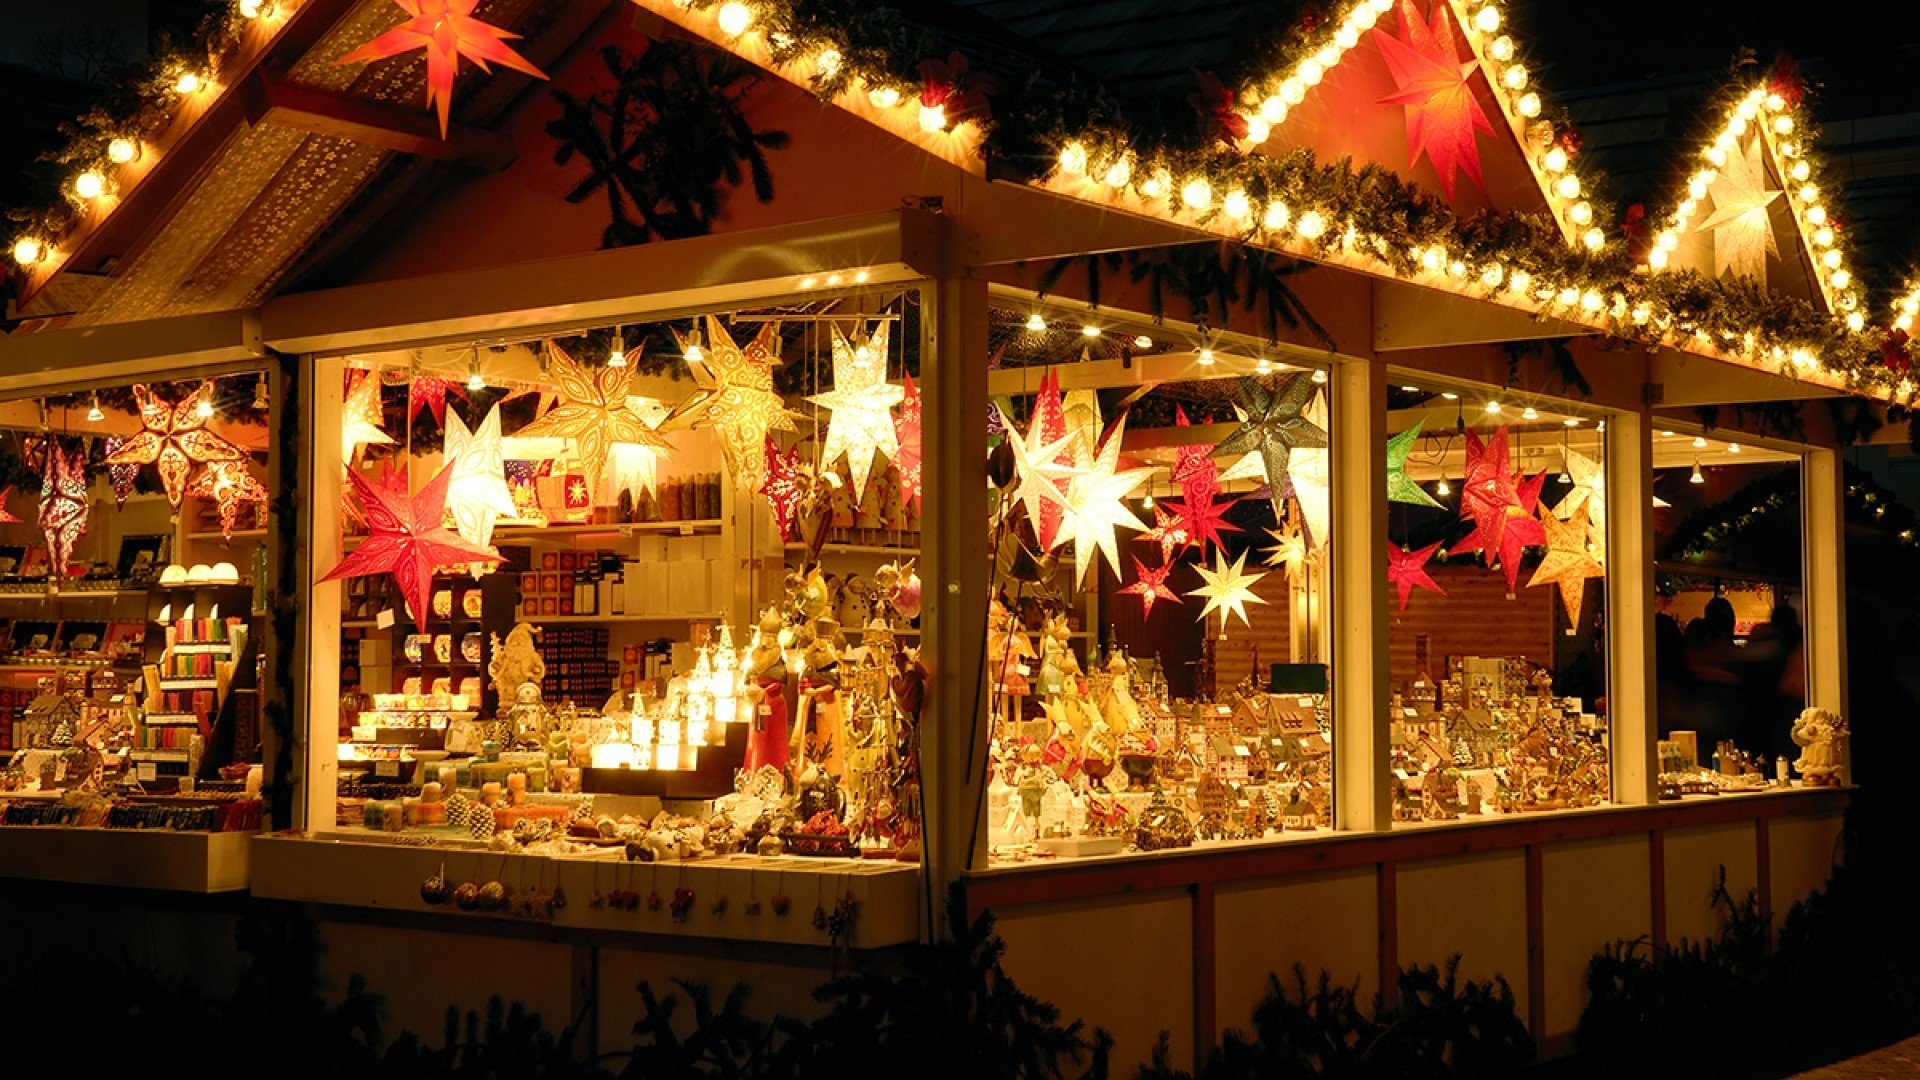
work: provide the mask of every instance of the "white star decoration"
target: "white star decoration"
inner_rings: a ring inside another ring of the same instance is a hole
[[[380,398],[381,378],[378,371],[369,371],[360,375],[359,380],[347,394],[343,404],[341,430],[343,466],[350,467],[362,447],[373,444],[391,444],[395,441],[381,430],[382,410]]]
[[[1069,479],[1073,469],[1057,463],[1074,439],[1071,434],[1051,444],[1043,445],[1038,413],[1024,436],[1012,423],[1007,424],[1005,436],[1015,458],[1015,486],[1008,499],[1023,505],[1029,522],[1033,522],[1037,533],[1043,503],[1051,503],[1065,509],[1067,502],[1059,481]]]
[[[1282,528],[1266,530],[1270,538],[1276,543],[1263,551],[1266,566],[1283,569],[1288,580],[1295,581],[1305,567],[1309,556],[1306,542],[1297,526],[1290,524]]]
[[[516,517],[515,504],[505,480],[499,407],[495,405],[476,428],[470,431],[456,410],[449,410],[446,417],[445,453],[452,470],[446,497],[446,509],[454,518],[456,531],[463,540],[480,547],[489,547],[497,519]]]
[[[1095,550],[1102,554],[1117,577],[1120,570],[1115,528],[1142,530],[1146,528],[1122,502],[1143,484],[1154,472],[1146,468],[1116,472],[1125,424],[1121,421],[1101,445],[1090,463],[1069,470],[1062,523],[1054,542],[1055,548],[1071,541],[1074,547],[1076,589],[1082,587]]]
[[[1251,587],[1267,575],[1243,573],[1247,554],[1242,552],[1232,565],[1225,565],[1222,551],[1215,549],[1213,569],[1197,564],[1195,569],[1207,583],[1189,593],[1189,597],[1204,598],[1206,603],[1199,617],[1201,622],[1217,610],[1221,617],[1221,628],[1224,635],[1230,615],[1237,616],[1244,625],[1251,625],[1245,607],[1247,603],[1266,604],[1265,600],[1253,592]]]
[[[824,468],[845,455],[853,500],[857,504],[862,500],[877,456],[884,453],[890,460],[899,450],[892,408],[904,401],[904,388],[885,381],[889,324],[882,323],[862,347],[849,342],[837,325],[832,328],[834,389],[807,399],[831,412],[820,460]]]
[[[1768,208],[1783,192],[1770,188],[1758,138],[1728,157],[1708,188],[1715,210],[1696,227],[1697,232],[1713,231],[1715,276],[1733,274],[1757,280],[1764,280],[1766,256],[1779,254]]]
[[[1595,549],[1595,558],[1604,562],[1606,535],[1605,525],[1607,504],[1605,470],[1602,463],[1578,451],[1567,449],[1564,454],[1566,471],[1573,483],[1571,489],[1553,509],[1559,520],[1570,520],[1584,505],[1588,512],[1588,537]],[[1656,495],[1653,500],[1654,507],[1666,507],[1671,505]]]

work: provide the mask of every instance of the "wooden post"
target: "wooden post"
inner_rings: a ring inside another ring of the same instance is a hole
[[[304,617],[298,620],[294,648],[307,662],[295,665],[294,828],[306,830],[332,825],[335,815],[339,701],[341,589],[337,584],[313,586],[339,556],[341,531],[340,510],[344,468],[339,437],[343,407],[345,363],[338,358],[320,359],[307,355],[299,359],[301,391],[297,421],[308,434],[299,467],[298,490],[306,493],[294,564],[298,578],[291,586],[305,596]]]
[[[1390,787],[1386,780],[1388,768],[1390,686],[1388,588],[1385,572],[1387,504],[1384,450],[1387,438],[1386,369],[1383,359],[1336,362],[1331,372],[1331,475],[1332,479],[1331,584],[1328,608],[1334,620],[1332,662],[1336,829],[1367,832],[1391,827]]]
[[[1811,449],[1804,458],[1802,496],[1805,536],[1804,574],[1806,617],[1805,637],[1808,668],[1807,705],[1828,709],[1849,720],[1846,669],[1845,475],[1842,454],[1834,449]]]
[[[1615,802],[1646,805],[1657,800],[1658,693],[1653,601],[1655,591],[1652,508],[1652,419],[1646,411],[1612,413],[1607,418],[1604,467],[1607,498],[1606,576],[1608,697]]]

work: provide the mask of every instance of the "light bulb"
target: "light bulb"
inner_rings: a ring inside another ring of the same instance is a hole
[[[17,240],[12,249],[12,255],[15,261],[23,266],[31,265],[40,261],[47,253],[46,247],[37,239],[30,237],[24,237]]]
[[[1060,150],[1058,157],[1059,168],[1065,173],[1077,175],[1085,172],[1087,167],[1087,152],[1083,144],[1076,141],[1069,143]]]
[[[1692,441],[1692,446],[1696,449],[1703,449],[1708,445],[1706,439],[1701,436],[1696,436]]]
[[[1215,362],[1215,355],[1212,349],[1208,347],[1202,347],[1197,354],[1197,363],[1203,366],[1212,366]]]
[[[1325,233],[1327,226],[1325,219],[1319,211],[1309,210],[1301,215],[1295,230],[1304,238],[1311,240],[1316,239]]]
[[[1538,420],[1539,415],[1536,409],[1532,406],[1528,406],[1523,410],[1522,419],[1528,421],[1533,421]]]
[[[1305,98],[1307,87],[1298,77],[1290,77],[1282,81],[1280,88],[1280,96],[1288,106],[1293,106],[1300,104]]]
[[[470,360],[469,369],[470,373],[466,384],[468,391],[480,391],[485,389],[486,385],[480,373],[477,354]]]
[[[1489,55],[1495,62],[1505,62],[1511,60],[1515,54],[1516,48],[1514,41],[1510,37],[1503,36],[1493,39],[1488,48]]]
[[[1475,14],[1473,18],[1475,28],[1484,33],[1492,33],[1498,30],[1501,22],[1500,12],[1490,4],[1479,9]]]
[[[1264,216],[1263,223],[1265,228],[1270,231],[1278,231],[1285,228],[1290,218],[1290,211],[1284,202],[1275,201],[1268,204]]]
[[[1451,489],[1447,480],[1443,477],[1438,480],[1435,486],[1435,492],[1438,496],[1445,497],[1450,495]]]
[[[1650,267],[1657,270],[1665,268],[1668,264],[1670,259],[1669,252],[1663,248],[1655,247],[1648,255],[1648,262]]]
[[[1196,210],[1206,209],[1212,203],[1212,192],[1210,184],[1203,178],[1195,177],[1184,185],[1181,192],[1182,201],[1189,209]]]
[[[1047,323],[1039,313],[1034,312],[1025,323],[1025,328],[1030,332],[1039,333],[1047,331]]]
[[[1100,328],[1091,324],[1084,324],[1081,329],[1082,336],[1090,339],[1099,337],[1102,334]]]
[[[83,200],[91,200],[97,198],[105,192],[105,178],[98,172],[90,170],[80,173],[73,182],[73,189],[76,196]]]
[[[1605,233],[1601,229],[1594,227],[1587,230],[1583,235],[1583,242],[1588,249],[1596,251],[1603,247],[1606,241]]]
[[[1244,190],[1235,189],[1227,194],[1222,203],[1222,212],[1230,219],[1236,221],[1244,221],[1250,218],[1252,213],[1251,201]]]
[[[1483,270],[1480,276],[1481,284],[1490,289],[1498,288],[1504,279],[1504,271],[1498,264],[1489,266]]]
[[[624,341],[620,335],[616,334],[606,362],[608,367],[619,368],[624,368],[628,366],[628,360],[624,348]]]
[[[1565,486],[1572,486],[1573,480],[1569,472],[1567,472],[1563,465],[1563,470],[1558,478],[1558,484]]]
[[[1813,233],[1813,241],[1816,246],[1827,247],[1834,243],[1835,235],[1832,229],[1826,226],[1822,226]]]
[[[203,420],[211,418],[214,414],[214,406],[211,399],[210,394],[202,394],[198,399],[195,405],[195,415]]]
[[[243,18],[256,19],[260,17],[267,8],[265,0],[239,0],[237,7],[238,12]]]
[[[1804,182],[1808,180],[1811,173],[1811,168],[1808,162],[1803,159],[1794,162],[1789,171],[1789,175],[1797,182]]]
[[[862,332],[856,335],[853,354],[854,367],[865,368],[871,367],[874,357],[874,352],[871,346],[871,339],[866,333]]]
[[[1829,269],[1837,269],[1841,267],[1844,257],[1838,249],[1828,249],[1822,257],[1823,264]]]
[[[822,78],[831,78],[838,74],[843,62],[843,55],[836,49],[830,47],[820,51],[815,60],[816,71]]]
[[[1813,205],[1806,210],[1806,217],[1809,222],[1817,226],[1827,224],[1827,213],[1824,207],[1820,205]]]
[[[683,357],[688,364],[693,365],[703,364],[705,360],[705,355],[700,343],[699,331],[697,326],[687,340],[683,350]]]
[[[1548,172],[1557,174],[1565,171],[1570,163],[1567,153],[1562,147],[1556,145],[1548,150],[1542,160],[1542,165]]]
[[[1496,399],[1490,399],[1485,403],[1484,412],[1490,415],[1497,415],[1503,412],[1503,408],[1500,402]]]
[[[1126,158],[1122,157],[1109,166],[1103,178],[1106,185],[1112,188],[1122,188],[1129,182],[1131,174],[1130,162]]]
[[[1834,288],[1839,289],[1843,289],[1847,287],[1851,280],[1851,276],[1848,270],[1842,269],[1834,271],[1829,280]]]
[[[1554,183],[1554,191],[1560,198],[1569,200],[1576,199],[1581,195],[1582,187],[1579,177],[1570,173],[1559,176]]]
[[[1846,317],[1846,324],[1849,330],[1857,333],[1864,329],[1865,323],[1865,317],[1860,311],[1851,311]]]
[[[177,78],[173,88],[180,94],[193,94],[202,88],[203,84],[201,77],[196,73],[191,71],[181,72]]]
[[[919,125],[922,130],[929,133],[937,133],[946,130],[948,121],[943,104],[928,104],[922,103],[919,108],[918,117]]]
[[[1516,63],[1506,68],[1502,75],[1502,83],[1511,90],[1522,90],[1527,86],[1529,74],[1524,65]]]
[[[125,164],[133,161],[140,156],[140,144],[137,140],[126,137],[116,137],[109,142],[107,149],[107,154],[110,161],[116,164]]]
[[[1323,385],[1328,382],[1329,377],[1325,369],[1316,369],[1311,372],[1310,381],[1315,384]]]
[[[1704,484],[1705,480],[1699,462],[1697,458],[1693,464],[1689,482],[1693,484]]]
[[[736,0],[722,4],[717,15],[717,22],[720,29],[730,36],[737,36],[743,33],[751,26],[753,19],[753,12],[747,5]]]
[[[1773,128],[1776,133],[1783,135],[1791,133],[1794,128],[1794,119],[1789,115],[1783,114],[1775,117],[1773,121]]]
[[[1144,334],[1135,336],[1133,342],[1134,347],[1141,349],[1149,349],[1153,347],[1153,341],[1150,336]]]
[[[1290,109],[1286,100],[1276,93],[1265,98],[1261,103],[1259,109],[1261,117],[1270,125],[1276,126],[1284,121]]]
[[[92,395],[90,407],[85,418],[90,422],[97,423],[105,421],[105,415],[100,406],[97,391]]]
[[[1163,198],[1171,188],[1171,177],[1166,169],[1157,169],[1141,184],[1141,191],[1144,196],[1151,199]]]
[[[1741,451],[1741,446],[1737,443],[1729,443],[1727,447],[1727,452],[1730,454],[1739,454]]]
[[[1563,419],[1563,425],[1570,428],[1574,428],[1580,426],[1581,420],[1576,417],[1568,417]]]
[[[1590,203],[1584,200],[1575,203],[1570,207],[1568,212],[1570,220],[1577,226],[1586,226],[1590,224],[1593,218],[1593,211]]]
[[[890,87],[880,87],[870,89],[867,96],[870,103],[873,107],[883,110],[892,109],[900,103],[901,95],[897,89]]]
[[[1296,71],[1296,77],[1308,87],[1316,86],[1323,78],[1325,71],[1325,66],[1316,58],[1310,57],[1300,63]]]
[[[1542,109],[1542,102],[1537,93],[1529,92],[1520,97],[1516,104],[1516,109],[1523,117],[1531,119],[1538,116]]]

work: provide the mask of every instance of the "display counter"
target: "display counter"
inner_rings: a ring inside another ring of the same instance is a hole
[[[166,832],[84,827],[0,826],[0,877],[129,888],[208,893],[244,891],[248,886],[251,832]]]

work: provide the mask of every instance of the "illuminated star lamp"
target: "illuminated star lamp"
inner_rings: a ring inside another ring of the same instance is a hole
[[[921,396],[910,373],[904,377],[904,392],[900,410],[895,422],[897,452],[893,460],[899,472],[903,508],[918,511],[923,494],[922,459],[922,432],[923,428]]]
[[[1181,597],[1166,585],[1166,580],[1172,569],[1172,564],[1166,564],[1156,568],[1147,566],[1136,556],[1133,560],[1136,570],[1136,580],[1132,584],[1117,590],[1123,594],[1140,597],[1143,618],[1148,618],[1157,600],[1166,600],[1177,604],[1181,602]]]
[[[395,441],[382,430],[383,418],[380,374],[376,371],[369,371],[360,375],[347,391],[343,401],[341,438],[343,466],[350,468],[363,447],[370,445],[391,445]],[[350,370],[347,377],[354,378]]]
[[[1505,569],[1510,593],[1516,586],[1522,548],[1544,543],[1544,534],[1532,513],[1545,475],[1544,471],[1522,485],[1513,470],[1510,458],[1508,429],[1500,426],[1484,442],[1470,429],[1465,434],[1465,475],[1461,489],[1461,512],[1473,522],[1474,532],[1452,548],[1457,553],[1482,552],[1489,566],[1497,559]]]
[[[463,400],[468,400],[466,391],[460,383],[453,380],[432,376],[414,375],[408,383],[408,420],[410,425],[423,408],[430,413],[437,425],[445,426],[446,402],[449,394],[457,395]]]
[[[589,491],[599,487],[612,445],[623,444],[654,449],[664,448],[666,444],[631,406],[627,390],[631,378],[629,369],[604,366],[589,368],[580,363],[550,339],[543,344],[549,360],[549,375],[560,392],[552,408],[515,432],[516,439],[563,438],[571,441],[582,466]]]
[[[1268,529],[1267,534],[1276,543],[1264,551],[1266,566],[1283,569],[1289,582],[1297,580],[1309,557],[1308,546],[1296,519],[1290,518],[1281,529]]]
[[[1434,582],[1425,565],[1441,545],[1438,541],[1421,548],[1410,550],[1388,541],[1387,578],[1397,591],[1398,610],[1404,612],[1407,608],[1412,590],[1417,587],[1445,596],[1445,590]]]
[[[1406,463],[1421,433],[1423,421],[1416,421],[1413,426],[1389,438],[1387,446],[1387,492],[1389,502],[1441,509],[1441,504],[1432,498],[1423,488],[1408,477],[1405,470]]]
[[[1168,501],[1168,507],[1180,519],[1182,531],[1192,545],[1198,548],[1203,556],[1211,547],[1218,546],[1223,542],[1223,533],[1239,531],[1238,527],[1225,520],[1224,514],[1237,503],[1236,497],[1218,501],[1211,495],[1198,490],[1177,502]]]
[[[264,505],[269,497],[265,488],[252,474],[246,463],[242,462],[217,462],[206,465],[190,481],[187,492],[191,496],[213,500],[217,508],[223,539],[231,541],[242,507],[248,505]]]
[[[497,404],[490,409],[477,428],[470,430],[457,412],[447,413],[444,451],[451,476],[447,490],[447,509],[452,513],[458,535],[475,546],[489,548],[498,519],[517,517],[517,510],[506,481],[502,446],[500,409]]]
[[[49,560],[49,587],[53,588],[64,577],[78,538],[87,530],[90,510],[87,494],[84,450],[77,446],[70,450],[59,437],[47,439],[41,473],[41,496],[36,519],[46,543]]]
[[[1121,572],[1115,530],[1122,527],[1136,532],[1145,528],[1123,502],[1151,477],[1152,469],[1144,468],[1119,471],[1117,467],[1125,428],[1124,419],[1114,425],[1100,445],[1093,460],[1087,466],[1069,470],[1060,529],[1055,538],[1054,547],[1073,544],[1076,588],[1082,588],[1095,551],[1102,555],[1116,576]]]
[[[355,470],[347,475],[369,525],[369,535],[320,581],[325,582],[351,577],[390,574],[415,619],[417,629],[424,633],[428,614],[427,600],[436,570],[502,562],[501,557],[494,551],[468,542],[443,525],[447,495],[454,469],[444,466],[419,493],[410,497],[390,483],[371,483]]]
[[[9,485],[3,489],[0,489],[0,523],[17,523],[22,520],[8,510],[7,505],[14,493],[15,489],[13,485]]]
[[[1410,167],[1423,155],[1429,160],[1449,201],[1453,198],[1456,174],[1463,172],[1478,186],[1484,187],[1476,140],[1477,133],[1492,134],[1494,130],[1468,81],[1477,63],[1461,59],[1447,0],[1433,0],[1433,19],[1428,23],[1412,0],[1400,0],[1398,7],[1399,38],[1378,27],[1371,33],[1397,89],[1380,103],[1403,106]]]
[[[1229,616],[1237,616],[1244,625],[1251,625],[1246,610],[1246,604],[1266,604],[1265,600],[1256,594],[1252,587],[1266,575],[1243,573],[1247,553],[1243,551],[1231,566],[1225,563],[1223,553],[1217,548],[1213,554],[1213,565],[1211,569],[1202,564],[1194,567],[1207,583],[1186,594],[1190,597],[1206,599],[1206,603],[1199,617],[1201,622],[1216,611],[1220,613],[1222,634],[1226,632]]]
[[[110,485],[118,508],[124,508],[127,499],[135,490],[140,466],[136,464],[110,464],[111,458],[127,441],[119,435],[109,435],[102,439],[103,458],[109,461],[107,468]]]
[[[1711,232],[1716,276],[1734,275],[1764,282],[1767,256],[1778,256],[1778,248],[1771,221],[1771,204],[1783,196],[1782,190],[1770,187],[1759,135],[1728,155],[1707,189],[1715,210],[1695,227],[1697,232]]]
[[[1052,507],[1057,522],[1065,507],[1066,497],[1062,484],[1072,473],[1072,469],[1059,463],[1072,438],[1064,435],[1049,443],[1040,443],[1038,418],[1025,435],[1010,425],[1004,437],[1014,459],[1014,485],[1007,503],[1021,505],[1038,535],[1045,507]]]
[[[790,539],[796,512],[801,497],[811,486],[810,477],[804,476],[798,445],[782,452],[773,436],[767,435],[764,442],[765,474],[758,491],[766,498],[777,531],[782,540]]]
[[[1163,563],[1171,562],[1174,556],[1191,545],[1191,538],[1187,532],[1182,517],[1157,504],[1154,508],[1155,524],[1136,537],[1137,541],[1159,543]]]
[[[1281,376],[1273,389],[1251,377],[1241,376],[1236,391],[1236,403],[1246,418],[1215,450],[1216,456],[1258,455],[1258,467],[1277,509],[1286,492],[1290,457],[1294,448],[1327,448],[1327,432],[1303,413],[1318,388],[1304,372]],[[1222,480],[1245,470],[1242,465],[1223,473]]]
[[[426,66],[426,96],[429,107],[437,108],[441,137],[446,138],[454,82],[460,58],[464,57],[487,73],[491,61],[543,80],[545,74],[503,42],[520,36],[472,17],[479,0],[393,0],[409,17],[405,22],[335,60],[338,65],[369,62],[408,53],[416,49],[424,50]]]
[[[1588,547],[1589,525],[1586,506],[1579,509],[1564,523],[1553,513],[1541,506],[1537,514],[1545,535],[1547,552],[1529,582],[1528,586],[1556,585],[1570,625],[1578,625],[1587,579],[1605,576],[1605,569],[1591,554]]]
[[[892,408],[904,401],[905,388],[890,384],[885,377],[889,325],[882,322],[867,343],[860,346],[850,343],[837,325],[831,328],[834,389],[806,399],[830,411],[819,460],[823,469],[845,457],[851,497],[855,505],[862,503],[874,462],[882,454],[892,457],[898,454],[899,444]]]
[[[1074,448],[1078,440],[1068,427],[1063,396],[1059,389],[1057,375],[1050,367],[1043,375],[1033,403],[1027,435],[1030,444],[1037,446],[1058,443],[1058,449],[1048,460],[1053,463],[1069,467],[1075,464]],[[1051,549],[1055,543],[1063,512],[1062,507],[1043,502],[1038,508],[1038,516],[1033,516],[1033,507],[1028,508],[1036,537],[1043,548]]]
[[[705,316],[707,348],[696,350],[697,339],[681,339],[698,391],[663,422],[661,430],[707,427],[718,433],[723,459],[739,489],[753,491],[764,477],[764,441],[769,431],[794,431],[794,418],[773,388],[772,369],[775,364],[776,324],[766,322],[744,349],[735,342],[716,317]]]
[[[240,447],[205,429],[206,419],[198,415],[196,406],[209,389],[205,383],[177,402],[167,402],[142,383],[131,387],[139,410],[142,429],[106,458],[107,465],[153,465],[158,472],[172,508],[179,509],[189,475],[195,467],[217,462],[237,462],[245,459],[246,452]]]

